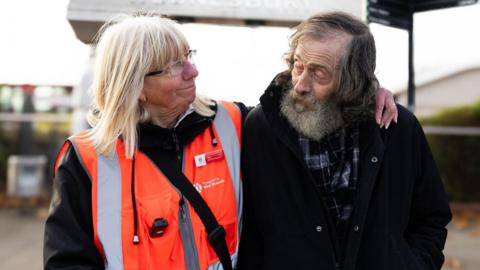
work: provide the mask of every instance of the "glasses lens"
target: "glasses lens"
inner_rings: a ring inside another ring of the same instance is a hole
[[[177,76],[183,72],[185,62],[184,60],[180,60],[175,62],[168,68],[170,76]]]
[[[180,60],[173,63],[168,69],[171,76],[176,76],[180,75],[183,71],[185,66],[186,61],[188,61],[190,64],[195,65],[194,59],[195,53],[196,55],[196,50],[189,50],[185,56],[186,59],[184,60]]]
[[[189,50],[187,56],[187,60],[193,65],[195,65],[195,60],[196,50]]]
[[[165,70],[164,71],[166,72],[161,71],[160,73],[156,73],[155,75],[159,75],[168,74],[171,76],[176,76],[180,75],[183,71],[185,66],[185,62],[187,61],[191,64],[194,65],[194,55],[196,54],[196,50],[189,50],[185,56],[185,60],[179,60],[173,63]],[[146,75],[154,75],[150,73]]]

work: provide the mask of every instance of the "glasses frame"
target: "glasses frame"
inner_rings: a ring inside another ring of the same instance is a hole
[[[171,71],[171,67],[180,64],[182,68],[182,72],[185,65],[185,61],[187,61],[194,65],[193,58],[196,54],[197,50],[189,49],[185,55],[185,59],[183,59],[170,63],[165,69],[148,72],[145,76],[154,76],[171,75],[176,76],[180,74],[182,73],[177,74],[172,74]]]

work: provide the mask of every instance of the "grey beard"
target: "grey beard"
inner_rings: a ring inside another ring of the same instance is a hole
[[[289,90],[284,96],[281,101],[280,110],[292,127],[299,133],[308,138],[319,141],[328,134],[343,126],[344,122],[340,108],[331,98],[324,102],[320,101],[310,94],[303,99],[309,104],[306,106],[296,102],[296,99],[293,94],[293,90]]]

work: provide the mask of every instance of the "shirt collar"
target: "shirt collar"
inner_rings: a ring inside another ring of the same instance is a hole
[[[194,109],[192,104],[190,104],[186,111],[179,117],[174,127],[176,128],[185,117],[186,117],[190,114],[194,112]]]

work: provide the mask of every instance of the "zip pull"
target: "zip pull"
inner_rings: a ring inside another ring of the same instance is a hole
[[[134,245],[138,245],[139,243],[139,236],[138,235],[134,235],[133,239],[133,243]]]
[[[213,127],[213,123],[212,125],[213,120],[210,117],[209,122],[210,122],[209,126],[209,129],[212,140],[212,144],[213,146],[217,146],[218,143],[214,133]]]

